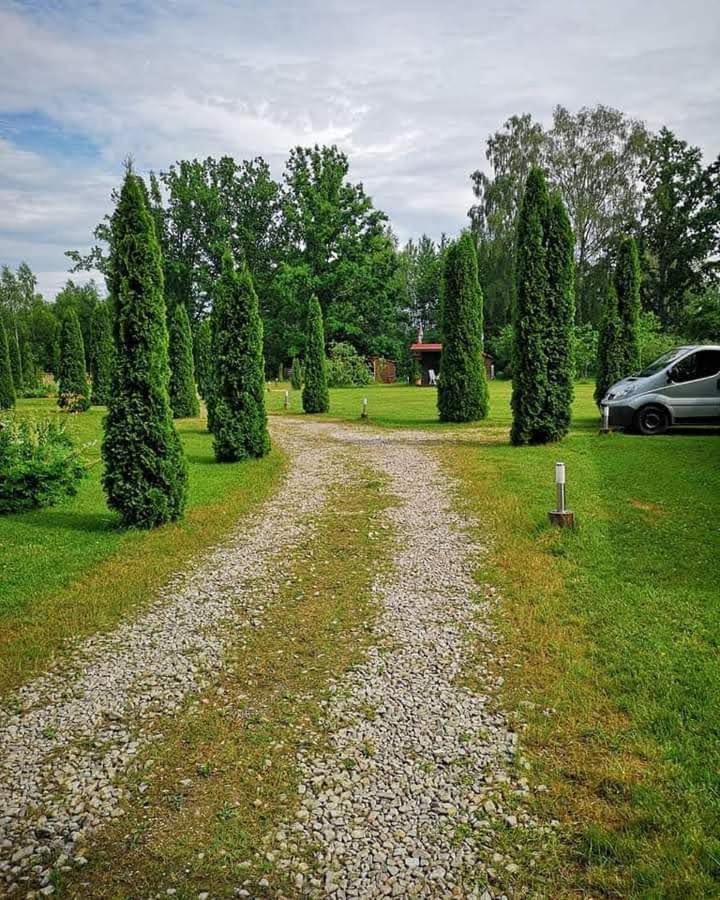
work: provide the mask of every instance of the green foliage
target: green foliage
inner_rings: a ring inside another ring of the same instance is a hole
[[[329,410],[329,398],[326,367],[325,342],[322,311],[317,297],[313,295],[310,300],[307,319],[304,382],[302,397],[303,410],[307,413],[323,413]]]
[[[22,396],[27,397],[38,391],[41,386],[40,374],[34,356],[30,340],[25,336],[21,342],[21,359],[23,375],[23,379]]]
[[[547,360],[547,392],[544,413],[544,439],[548,441],[560,440],[569,431],[575,373],[573,349],[575,311],[573,247],[574,241],[569,219],[561,197],[558,193],[553,193],[550,198],[545,233],[545,246],[548,289],[546,301],[547,329],[545,344]]]
[[[265,390],[262,322],[260,317],[258,300],[250,273],[245,263],[239,272],[235,270],[230,250],[226,249],[223,259],[222,275],[217,283],[212,315],[212,353],[214,364],[214,390],[213,427],[215,455],[218,461],[234,461],[247,458],[264,456],[270,449],[264,398]]]
[[[517,445],[542,442],[545,438],[545,416],[548,388],[548,363],[546,349],[548,326],[547,296],[548,290],[548,275],[545,256],[545,228],[548,220],[549,198],[544,176],[540,168],[532,168],[529,173],[518,221],[516,254],[515,299],[513,314],[514,339],[512,408],[514,413],[510,440]]]
[[[691,340],[698,341],[720,342],[720,287],[715,286],[707,289],[700,294],[688,296],[683,319],[683,330]]]
[[[298,357],[293,357],[290,376],[291,387],[295,390],[299,390],[302,388],[304,375],[303,366]]]
[[[11,370],[12,377],[16,395],[20,395],[22,393],[24,381],[21,356],[16,323],[12,321],[6,330]]]
[[[623,325],[619,315],[617,294],[614,284],[610,284],[608,288],[598,342],[598,355],[596,371],[596,384],[594,394],[595,399],[598,405],[611,385],[622,379],[627,374],[625,370],[626,358],[621,345]]]
[[[187,491],[187,464],[173,424],[168,392],[169,379],[168,346],[161,257],[153,222],[138,178],[128,170],[112,220],[111,257],[109,276],[114,340],[117,358],[102,447],[105,470],[103,481],[110,508],[117,511],[125,526],[152,527],[179,518],[184,510]]]
[[[719,265],[717,254],[718,230],[720,226],[720,165],[716,162],[704,168],[702,151],[677,138],[672,131],[664,127],[650,142],[642,176],[645,193],[645,200],[642,214],[641,241],[644,273],[643,284],[643,305],[658,314],[665,329],[676,329],[681,321],[686,294],[700,295],[706,286],[716,279]]]
[[[581,379],[586,379],[595,374],[598,358],[598,342],[599,334],[597,329],[590,322],[575,327],[573,340],[576,374]]]
[[[87,380],[83,339],[77,315],[73,309],[67,309],[61,324],[59,349],[60,353],[58,376],[58,406],[72,412],[86,411],[90,406],[90,388]]]
[[[422,378],[422,370],[419,361],[413,357],[410,368],[410,372],[408,380],[411,385],[417,385]]]
[[[92,394],[92,404],[108,405],[112,387],[112,380],[116,357],[112,334],[112,329],[108,304],[104,302],[99,304],[94,308],[92,323],[92,331],[94,352],[91,364]]]
[[[443,353],[437,398],[440,422],[468,422],[484,418],[488,411],[488,392],[483,359],[483,296],[478,282],[477,259],[472,235],[467,232],[447,248],[443,273],[442,314]]]
[[[6,330],[1,315],[0,317],[0,410],[10,409],[15,406],[16,396],[12,375]]]
[[[60,323],[70,311],[75,313],[79,321],[86,355],[86,363],[88,371],[92,371],[95,352],[93,337],[93,317],[95,309],[101,301],[97,284],[92,280],[82,285],[77,284],[69,278],[64,287],[58,294],[53,305],[53,310]]]
[[[176,304],[169,314],[169,355],[171,375],[169,388],[170,400],[174,418],[195,417],[199,412],[199,405],[195,383],[192,336],[187,311],[184,305]]]
[[[6,420],[0,422],[0,514],[4,514],[48,506],[76,493],[78,483],[87,473],[63,427],[51,422],[34,422]]]
[[[200,396],[207,401],[211,393],[213,378],[212,349],[212,333],[210,317],[205,317],[195,330],[194,343],[193,347],[196,377]]]
[[[618,251],[614,280],[617,297],[620,324],[619,347],[624,375],[629,375],[638,370],[640,363],[639,328],[640,308],[640,269],[636,241],[632,236],[625,236],[621,239]]]
[[[372,383],[372,374],[364,358],[360,356],[351,344],[344,342],[333,342],[330,347],[330,352],[326,370],[327,374],[327,383],[329,387],[338,387],[361,386]]]
[[[659,318],[654,312],[641,312],[638,323],[639,367],[643,367],[656,359],[667,351],[684,343],[684,339],[676,335],[669,334],[665,331]]]
[[[424,233],[417,243],[409,240],[399,255],[400,275],[403,297],[403,305],[408,315],[410,326],[415,333],[421,327],[426,340],[440,340],[440,301],[443,265],[443,255],[447,245],[444,236],[438,246]]]
[[[514,335],[513,325],[509,323],[503,326],[503,327],[496,336],[487,338],[485,344],[488,353],[492,356],[496,374],[499,377],[509,378],[512,374],[512,366]]]

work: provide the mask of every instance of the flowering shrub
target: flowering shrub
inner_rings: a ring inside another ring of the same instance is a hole
[[[87,472],[64,428],[51,422],[29,422],[7,419],[0,421],[0,514],[22,511],[51,505],[76,493],[78,483]]]

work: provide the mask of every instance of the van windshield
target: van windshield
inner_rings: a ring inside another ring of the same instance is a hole
[[[639,373],[639,377],[647,377],[656,374],[664,369],[683,353],[686,348],[676,348],[667,352],[651,363]]]

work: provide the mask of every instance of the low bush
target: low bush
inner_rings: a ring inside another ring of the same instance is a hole
[[[345,342],[336,342],[331,345],[329,358],[327,364],[327,376],[328,386],[335,388],[339,387],[362,386],[372,383],[373,377],[369,367],[363,358],[357,352],[353,346]]]
[[[12,513],[51,505],[76,493],[78,483],[84,477],[86,470],[70,438],[63,427],[48,421],[31,423],[0,419],[0,514]]]

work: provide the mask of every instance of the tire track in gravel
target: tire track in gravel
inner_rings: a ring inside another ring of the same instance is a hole
[[[496,849],[493,835],[496,827],[530,829],[538,826],[527,814],[506,809],[500,794],[527,795],[527,782],[516,783],[510,773],[517,737],[496,702],[500,681],[481,668],[485,694],[474,692],[460,684],[469,653],[468,634],[493,642],[490,599],[481,600],[472,573],[483,550],[469,538],[466,521],[451,509],[456,487],[427,446],[428,435],[420,432],[374,432],[315,423],[312,430],[340,443],[364,447],[369,461],[388,478],[388,491],[400,501],[389,512],[400,542],[392,573],[380,576],[373,587],[381,610],[375,644],[364,663],[335,685],[326,723],[331,736],[329,750],[320,758],[299,757],[302,802],[295,821],[287,821],[271,839],[279,854],[278,865],[300,896],[337,898],[416,897],[502,897],[502,884],[517,880],[519,865]],[[308,869],[308,852],[315,861]]]
[[[356,453],[334,442],[318,442],[313,431],[287,420],[281,426],[273,425],[274,438],[289,457],[288,472],[279,490],[226,541],[199,562],[192,571],[169,584],[159,601],[141,616],[107,634],[96,635],[82,643],[63,664],[15,691],[0,708],[0,882],[9,893],[39,885],[42,893],[52,894],[51,866],[72,860],[82,865],[82,852],[94,830],[110,819],[122,815],[123,774],[138,752],[155,738],[152,721],[179,709],[188,693],[199,691],[222,665],[224,650],[238,630],[260,623],[263,611],[283,577],[282,555],[292,556],[292,547],[310,532],[327,499],[328,488],[346,479]]]

